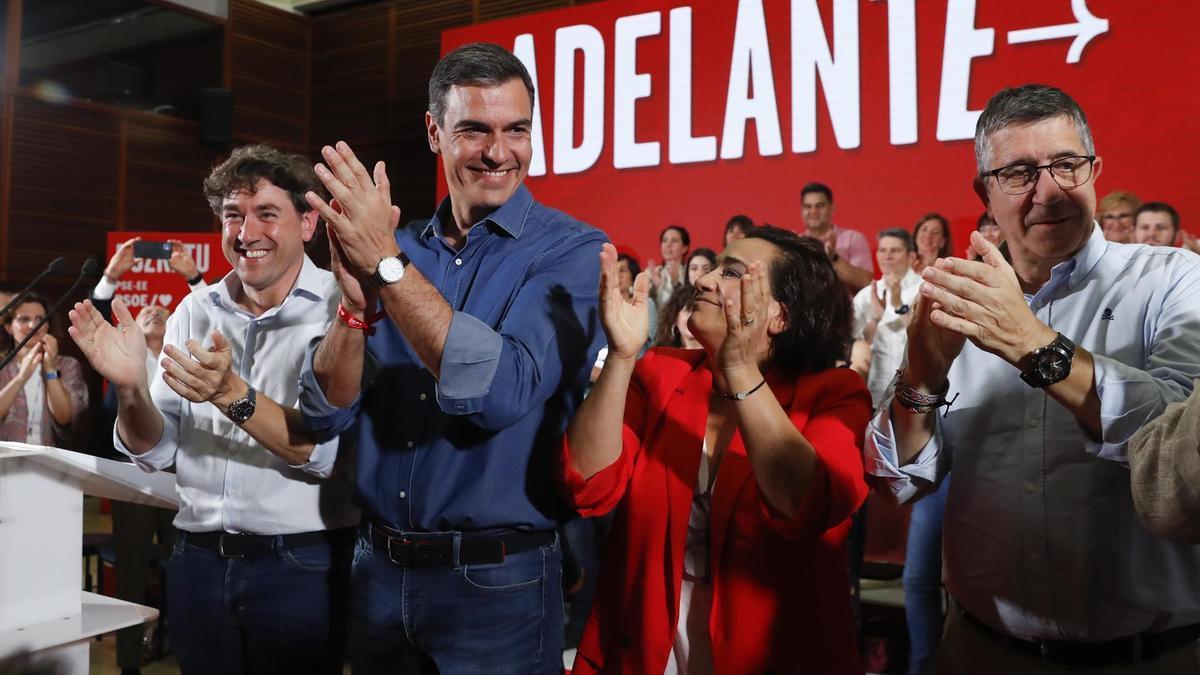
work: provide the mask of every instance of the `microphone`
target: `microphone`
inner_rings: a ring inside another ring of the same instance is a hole
[[[65,263],[65,258],[60,256],[51,261],[45,269],[39,274],[7,304],[0,311],[0,316],[4,315],[11,309],[20,305],[22,300],[25,298],[35,285],[48,274],[61,268]]]
[[[95,274],[98,264],[96,260],[88,257],[83,264],[79,275],[70,288],[48,309],[43,317],[20,343],[15,346],[0,362],[0,370],[7,366],[38,331],[47,323],[68,297],[72,295],[86,276]],[[57,260],[51,263],[51,267],[56,266]]]

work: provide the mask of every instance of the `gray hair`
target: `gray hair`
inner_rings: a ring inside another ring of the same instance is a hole
[[[891,237],[899,239],[903,241],[908,252],[914,252],[916,248],[913,237],[906,229],[900,228],[890,228],[880,231],[877,235],[877,242],[886,237]]]
[[[1036,84],[1027,84],[1019,87],[1002,89],[991,98],[977,121],[975,137],[975,153],[978,171],[981,175],[987,171],[990,160],[990,138],[995,132],[1014,124],[1025,124],[1062,116],[1068,117],[1072,121],[1088,156],[1095,154],[1093,139],[1086,117],[1077,102],[1062,90],[1048,85]]]
[[[508,50],[496,44],[483,42],[475,42],[458,47],[440,60],[434,69],[429,82],[428,92],[429,96],[428,111],[439,124],[443,123],[446,96],[451,87],[467,85],[498,86],[519,78],[528,90],[532,110],[534,97],[534,88],[532,79],[522,62]]]

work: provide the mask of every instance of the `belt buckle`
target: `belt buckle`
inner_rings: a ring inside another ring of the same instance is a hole
[[[398,542],[407,546],[416,544],[416,542],[412,542],[402,539],[393,538],[393,537],[385,533],[384,535],[387,541],[387,551],[389,560],[393,563],[399,565],[407,565],[409,560],[398,560],[393,551],[393,544]]]
[[[230,536],[234,537],[241,536],[237,534],[221,533],[218,539],[218,553],[220,557],[230,559],[245,559],[244,549],[241,553],[226,553],[225,546],[226,537]]]

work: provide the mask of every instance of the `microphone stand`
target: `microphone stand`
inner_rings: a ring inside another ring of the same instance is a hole
[[[38,275],[10,301],[0,311],[0,316],[4,315],[11,309],[19,305],[37,283],[52,271],[54,271],[63,266],[65,262],[65,258],[59,257],[51,261],[47,267]]]
[[[89,258],[84,262],[80,274],[70,288],[54,304],[21,342],[14,347],[0,362],[0,370],[7,366],[38,331],[47,323],[68,297],[72,295],[83,280],[86,275],[94,274],[98,265],[95,259]],[[51,267],[56,263],[52,262]],[[29,293],[27,288],[25,293]]]

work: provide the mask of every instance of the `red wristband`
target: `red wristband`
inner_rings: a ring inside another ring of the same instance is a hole
[[[340,319],[348,326],[353,329],[364,331],[368,336],[373,336],[376,331],[372,324],[378,321],[385,314],[381,312],[372,317],[368,323],[355,317],[348,312],[340,302],[336,313]]]

